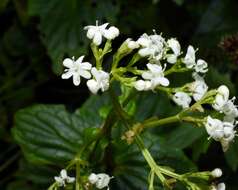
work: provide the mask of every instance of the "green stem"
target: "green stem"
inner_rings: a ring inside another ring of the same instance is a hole
[[[172,123],[179,122],[181,121],[181,119],[179,115],[177,113],[176,115],[161,119],[149,119],[144,121],[143,124],[143,128],[150,128],[158,126]]]
[[[76,190],[80,190],[80,180],[81,182],[80,175],[80,163],[78,162],[76,162],[76,181],[75,179]]]

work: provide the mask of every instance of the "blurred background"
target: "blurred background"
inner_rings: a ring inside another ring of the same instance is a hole
[[[199,49],[198,56],[206,60],[209,64],[210,71],[207,75],[207,82],[212,87],[216,87],[222,84],[228,85],[231,90],[232,96],[238,96],[238,0],[232,0],[140,0],[30,0],[0,0],[0,190],[39,190],[46,189],[44,185],[40,187],[34,183],[48,184],[46,176],[41,178],[34,173],[35,168],[25,162],[21,151],[11,135],[11,130],[14,125],[14,114],[20,109],[37,103],[50,104],[65,104],[72,108],[78,107],[87,99],[89,94],[84,83],[81,89],[74,86],[71,80],[61,80],[62,66],[62,59],[67,56],[79,56],[83,54],[90,56],[89,41],[85,36],[84,26],[92,24],[97,20],[101,23],[108,22],[118,27],[122,35],[115,42],[115,47],[129,36],[137,39],[143,32],[152,33],[153,28],[159,33],[163,33],[163,37],[176,37],[181,43],[184,50],[190,44]],[[184,140],[189,133],[177,131],[169,132],[173,140],[172,144],[183,151],[186,156],[201,170],[212,169],[216,167],[222,168],[225,174],[222,180],[226,182],[229,190],[236,190],[238,186],[238,139],[224,155],[218,142],[205,143],[207,136],[197,136],[189,138],[189,143],[180,143],[181,139]],[[37,173],[43,173],[48,169],[43,167]]]

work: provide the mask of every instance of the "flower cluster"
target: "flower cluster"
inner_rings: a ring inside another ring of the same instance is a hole
[[[84,56],[80,56],[77,60],[73,57],[64,59],[63,64],[66,68],[62,76],[63,79],[73,78],[73,84],[77,86],[81,83],[81,78],[87,79],[86,83],[89,89],[93,94],[97,94],[100,90],[105,93],[110,87],[112,81],[118,81],[123,85],[141,91],[163,91],[179,106],[183,108],[177,115],[171,117],[173,122],[182,121],[195,123],[197,125],[204,126],[210,138],[220,142],[224,151],[226,151],[236,135],[235,127],[237,123],[238,111],[237,106],[234,104],[235,98],[229,99],[230,92],[228,88],[223,85],[216,89],[209,90],[204,78],[205,74],[208,70],[208,66],[207,62],[196,57],[196,50],[193,46],[189,45],[185,54],[181,50],[181,46],[179,42],[176,38],[165,39],[162,35],[155,32],[151,35],[144,33],[136,40],[129,38],[124,41],[115,52],[110,63],[104,66],[104,56],[112,51],[112,40],[116,38],[120,33],[118,29],[114,26],[107,28],[108,23],[100,25],[96,21],[96,26],[89,25],[84,28],[87,32],[87,37],[92,41],[91,48],[95,59],[95,63],[83,62]],[[93,173],[88,176],[87,184],[103,190],[106,186],[109,190],[109,182],[113,177],[103,173],[97,174]],[[134,128],[140,130],[130,131],[126,132],[122,139],[126,139],[130,143],[134,140],[133,137],[141,132],[147,127],[155,126],[157,124],[169,122],[169,118],[162,118],[163,122],[156,119],[151,122],[149,118],[143,125],[139,125]],[[180,87],[172,87],[174,83],[168,75],[175,73],[181,73],[190,71],[192,80]],[[73,182],[75,179],[67,176],[66,170],[62,170],[60,177],[54,177],[59,186],[65,186],[65,184]],[[195,177],[202,176],[202,177],[215,178],[221,177],[222,171],[218,168],[210,172],[203,172]],[[211,189],[218,190],[225,190],[225,184],[221,183],[210,186]],[[192,189],[196,189],[194,184],[188,183]],[[102,44],[105,37],[107,43]],[[201,112],[198,114],[193,114],[193,112]],[[208,104],[209,106],[203,106],[204,104]],[[208,107],[209,112],[205,111]]]
[[[105,188],[106,186],[107,188],[107,190],[109,190],[109,186],[110,180],[114,177],[111,177],[108,175],[104,173],[101,173],[97,174],[93,173],[89,175],[88,180],[90,183],[91,184],[96,186],[96,188],[101,189]]]
[[[92,40],[91,46],[96,62],[95,66],[88,62],[83,62],[84,56],[82,56],[77,59],[66,58],[62,63],[66,68],[62,76],[63,79],[73,78],[74,85],[78,86],[81,82],[81,78],[87,79],[86,83],[90,91],[95,95],[100,90],[103,92],[108,90],[110,86],[110,81],[117,80],[127,86],[132,87],[139,91],[146,91],[150,90],[155,91],[162,88],[166,89],[169,96],[175,103],[184,109],[188,109],[193,101],[197,102],[201,100],[208,91],[208,87],[203,76],[208,70],[208,66],[207,62],[201,59],[196,59],[196,51],[193,46],[189,45],[184,56],[181,50],[181,46],[178,40],[174,38],[166,40],[162,35],[155,32],[151,36],[145,33],[139,37],[136,41],[130,38],[125,40],[114,55],[111,66],[108,73],[103,66],[103,56],[112,51],[111,46],[111,41],[118,36],[120,32],[116,27],[112,26],[107,29],[108,23],[100,25],[96,21],[96,26],[86,26],[87,33],[87,37]],[[222,86],[217,89],[217,93],[212,107],[217,111],[224,114],[223,122],[208,116],[205,125],[207,131],[211,138],[221,142],[224,150],[227,150],[229,144],[233,139],[235,135],[234,127],[236,124],[235,119],[238,115],[238,111],[234,103],[235,98],[229,99],[229,91],[227,87]],[[169,91],[171,82],[167,75],[174,72],[184,72],[186,71],[192,72],[192,77],[195,81],[185,84],[183,87],[175,88]],[[120,59],[130,54],[134,54],[130,62],[122,67],[118,66]],[[146,62],[143,70],[139,70],[136,64],[140,59]],[[107,40],[103,49],[98,47],[102,42],[104,36]]]
[[[233,98],[229,100],[229,90],[226,86],[222,85],[217,90],[217,94],[216,94],[214,103],[212,105],[214,109],[224,114],[223,120],[215,119],[208,115],[205,125],[207,132],[210,136],[212,138],[217,141],[220,141],[222,145],[224,151],[228,150],[229,144],[234,139],[236,132],[234,129],[237,123],[235,119],[238,117],[238,110],[236,105],[234,105],[234,98]]]

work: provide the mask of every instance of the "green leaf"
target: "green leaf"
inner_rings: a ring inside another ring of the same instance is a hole
[[[15,120],[15,126],[13,129],[13,135],[18,144],[20,144],[26,158],[30,161],[37,163],[42,163],[57,164],[64,163],[72,159],[79,149],[82,142],[82,129],[84,128],[84,124],[75,114],[71,114],[67,112],[64,106],[60,105],[37,105],[21,110],[16,113]]]
[[[90,1],[64,0],[59,1],[57,0],[50,0],[52,1],[44,0],[39,1],[37,0],[29,0],[28,11],[30,16],[40,16],[40,25],[39,27],[42,35],[42,39],[44,43],[53,62],[53,70],[56,74],[60,74],[62,71],[62,60],[64,56],[79,56],[86,53],[89,41],[86,36],[86,34],[83,30],[84,25],[94,25],[96,20],[99,20],[100,25],[103,21],[107,21],[113,24],[118,11],[118,6],[114,5],[112,1],[108,0],[101,0],[92,2]]]
[[[58,165],[63,164],[71,160],[80,149],[84,139],[83,132],[85,128],[93,127],[97,128],[101,126],[102,120],[99,115],[99,109],[109,101],[105,94],[104,98],[99,96],[93,96],[86,101],[81,108],[75,111],[75,113],[70,113],[61,105],[37,105],[23,109],[17,112],[15,116],[15,126],[12,131],[14,138],[21,147],[26,158],[30,161],[36,163],[42,163]]]
[[[172,147],[182,149],[189,147],[191,145],[197,140],[206,134],[205,130],[204,128],[200,128],[193,126],[190,124],[183,123],[185,124],[181,124],[169,133],[168,135],[164,135],[167,140],[166,143]]]

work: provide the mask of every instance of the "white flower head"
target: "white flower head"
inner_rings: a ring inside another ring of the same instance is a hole
[[[224,105],[228,102],[229,96],[229,89],[226,87],[228,86],[222,85],[217,89],[217,95],[215,96],[215,100],[213,105],[212,105],[214,109],[218,111],[222,111]]]
[[[66,183],[72,183],[76,180],[75,179],[74,177],[69,177],[67,174],[67,172],[64,168],[62,171],[61,169],[60,176],[55,176],[54,178],[56,182],[58,185],[59,186],[66,186]]]
[[[83,60],[84,56],[80,56],[75,62],[74,57],[72,59],[68,58],[64,59],[63,64],[67,69],[65,69],[63,74],[62,75],[62,79],[70,79],[68,78],[73,77],[73,81],[74,85],[78,86],[80,83],[81,82],[80,77],[87,78],[85,79],[90,79],[91,77],[91,75],[89,71],[91,69],[92,65],[88,62],[83,62]]]
[[[137,52],[143,57],[149,57],[149,59],[155,60],[157,61],[163,58],[164,53],[165,49],[164,47],[165,43],[165,42],[164,38],[160,35],[154,34],[155,35],[151,35],[143,34],[137,41],[137,42],[141,47],[139,51]]]
[[[104,173],[95,174],[93,173],[89,175],[88,179],[91,184],[95,184],[96,188],[101,189],[105,188],[106,186],[108,190],[109,190],[109,184],[111,179],[115,177],[110,177],[110,176]]]
[[[87,37],[90,39],[92,39],[94,44],[98,46],[102,43],[102,37],[104,36],[106,29],[106,28],[108,25],[108,23],[102,24],[103,25],[98,25],[98,21],[96,21],[96,26],[92,25],[86,26],[85,25],[84,30],[87,30]],[[113,30],[115,29],[110,29]]]
[[[116,26],[112,26],[108,29],[104,30],[104,34],[103,34],[106,39],[110,40],[115,39],[118,35],[119,37],[119,33],[120,33],[118,28],[114,27]]]
[[[221,121],[217,119],[213,119],[212,117],[208,116],[205,125],[206,130],[210,137],[212,137],[214,140],[219,141],[223,138],[224,134],[223,125],[222,121]]]
[[[207,66],[208,68],[208,66],[207,62],[201,59],[199,59],[196,64],[194,68],[197,73],[206,73],[208,70]]]
[[[106,72],[102,70],[97,70],[94,66],[91,71],[91,72],[94,77],[95,78],[87,81],[87,85],[90,91],[95,94],[97,93],[100,88],[102,92],[103,92],[107,90],[108,90],[109,86],[109,80],[110,78],[109,73]]]
[[[147,91],[152,89],[152,85],[151,81],[138,80],[138,82],[137,80],[134,84],[134,87],[139,91]]]
[[[171,63],[172,64],[176,63],[177,59],[178,56],[180,55],[181,47],[179,43],[176,39],[172,38],[167,41],[168,47],[172,49],[173,53],[174,54],[167,54],[167,62]]]
[[[185,64],[187,68],[192,69],[195,65],[196,64],[195,51],[193,47],[194,46],[189,45],[187,51],[187,52],[184,59],[183,58],[183,63]]]
[[[147,65],[148,71],[143,72],[142,74],[142,78],[151,82],[151,89],[153,89],[157,86],[160,85],[164,86],[168,86],[169,85],[169,81],[168,79],[164,77],[164,73],[163,73],[164,71],[161,65],[148,63]]]
[[[214,178],[218,178],[222,176],[222,170],[219,168],[214,169],[211,173],[211,174]]]
[[[182,106],[182,108],[188,108],[190,103],[191,103],[191,98],[187,93],[183,92],[176,92],[173,96],[172,98],[175,103],[180,106]]]

